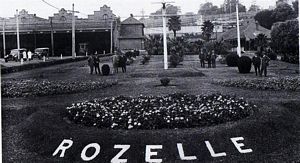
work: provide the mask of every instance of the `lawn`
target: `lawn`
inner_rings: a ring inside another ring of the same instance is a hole
[[[214,82],[230,79],[235,80],[256,80],[268,80],[268,78],[255,77],[255,73],[245,74],[239,74],[237,68],[228,67],[217,63],[217,69],[202,69],[196,56],[186,56],[184,62],[175,69],[163,70],[162,56],[153,56],[148,64],[142,66],[138,59],[134,64],[127,67],[127,72],[109,76],[89,75],[86,61],[61,65],[21,72],[4,75],[2,77],[4,81],[33,79],[57,82],[66,81],[86,82],[93,81],[117,81],[118,84],[108,87],[102,87],[58,95],[30,96],[2,99],[3,143],[3,154],[4,162],[82,162],[81,153],[85,146],[91,143],[97,143],[101,146],[100,153],[90,162],[108,162],[119,153],[120,149],[116,149],[113,145],[130,145],[130,148],[120,157],[130,162],[145,163],[146,148],[150,145],[161,145],[162,149],[151,149],[158,154],[150,157],[154,159],[160,159],[164,162],[194,162],[192,161],[183,161],[179,154],[178,143],[182,144],[185,156],[196,156],[195,162],[300,162],[300,96],[299,89],[294,91],[282,89],[276,90],[247,89],[235,87],[225,87]],[[108,98],[123,95],[137,97],[141,95],[148,96],[162,96],[175,93],[182,93],[196,95],[205,95],[220,94],[241,97],[248,102],[257,105],[257,110],[246,118],[217,125],[191,128],[171,129],[143,130],[136,129],[130,130],[119,129],[115,130],[93,127],[89,127],[79,124],[75,124],[67,118],[66,108],[73,103],[80,103],[88,100]],[[269,69],[269,78],[297,77],[297,65],[290,64],[277,61],[271,61]],[[52,155],[64,139],[73,140],[73,145],[66,152],[63,158]],[[238,141],[245,144],[244,149],[252,149],[251,153],[242,153],[238,151],[230,138],[243,137],[244,141]],[[215,153],[225,152],[227,156],[212,157],[205,141],[210,143]],[[160,86],[160,80],[163,76],[171,79],[170,86],[166,87]],[[91,156],[95,151],[91,149],[87,151],[87,156]],[[109,63],[106,59],[103,63]]]

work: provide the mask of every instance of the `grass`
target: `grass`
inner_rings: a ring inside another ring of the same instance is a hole
[[[95,142],[101,144],[101,152],[93,162],[108,162],[120,151],[113,148],[114,144],[131,144],[130,149],[121,158],[127,158],[129,162],[144,162],[145,156],[145,146],[152,144],[163,144],[163,149],[159,151],[158,158],[162,158],[164,162],[185,162],[179,160],[176,143],[183,143],[187,155],[197,155],[197,162],[295,162],[300,160],[300,148],[299,143],[300,139],[300,96],[299,92],[258,90],[224,87],[211,83],[215,80],[230,79],[251,79],[256,78],[253,72],[249,74],[239,74],[237,68],[231,68],[218,64],[216,69],[202,69],[196,56],[187,56],[185,62],[176,69],[171,69],[165,73],[172,74],[172,87],[156,87],[161,83],[159,75],[163,68],[162,56],[153,56],[148,65],[139,65],[139,59],[132,65],[127,67],[127,73],[120,73],[116,75],[105,76],[90,75],[86,62],[74,63],[15,73],[1,76],[6,80],[16,80],[34,78],[44,73],[43,79],[51,81],[56,80],[80,81],[93,80],[118,80],[118,85],[110,88],[89,91],[65,95],[38,97],[23,97],[14,99],[2,98],[3,124],[3,152],[4,162],[82,162],[80,155],[81,151],[87,144]],[[102,98],[120,95],[128,96],[151,95],[164,95],[176,92],[181,93],[209,95],[215,93],[219,93],[238,96],[258,106],[258,111],[246,119],[214,126],[188,129],[135,130],[131,131],[101,129],[68,123],[65,118],[65,108],[71,104],[97,98]],[[270,77],[296,76],[295,71],[298,66],[277,61],[270,61]],[[65,158],[51,157],[54,151],[63,139],[73,139],[74,144],[67,152]],[[243,136],[245,146],[253,149],[253,153],[247,154],[240,154],[231,143],[230,138]],[[205,146],[206,139],[210,141],[216,152],[226,151],[227,157],[212,158]],[[189,73],[202,73],[206,76],[191,75],[181,78],[182,71]],[[57,73],[58,69],[63,69],[63,73]],[[152,76],[143,74],[154,74]],[[282,67],[286,70],[281,71]]]

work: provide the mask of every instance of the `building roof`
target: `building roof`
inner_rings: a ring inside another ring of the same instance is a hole
[[[267,36],[267,38],[271,38],[271,31],[259,25],[254,22],[251,22],[246,25],[242,26],[240,26],[240,37],[245,39],[248,40],[255,39],[259,34],[263,34]],[[221,40],[221,39],[226,40],[232,40],[237,39],[237,28],[233,28],[223,33],[218,39]]]
[[[130,17],[121,22],[122,25],[126,24],[126,25],[130,24],[128,25],[145,25],[143,23],[136,19],[131,15]]]

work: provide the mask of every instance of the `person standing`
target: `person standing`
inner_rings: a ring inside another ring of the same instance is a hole
[[[208,68],[211,68],[211,61],[212,55],[210,51],[207,56]]]
[[[88,64],[90,68],[90,74],[93,74],[94,68],[94,56],[92,55],[90,55],[88,59]]]
[[[122,72],[125,73],[126,71],[126,67],[127,57],[123,54],[121,54],[119,63],[120,63],[121,68],[122,66]]]
[[[216,56],[214,50],[212,50],[211,60],[212,66],[212,68],[216,68]]]
[[[259,53],[257,53],[256,56],[253,57],[252,60],[253,65],[255,70],[256,76],[260,75],[262,73],[260,71],[261,59],[259,55]]]
[[[23,60],[26,61],[27,59],[27,55],[26,51],[23,51]]]
[[[96,75],[98,71],[98,74],[101,74],[100,70],[100,66],[99,63],[100,65],[100,60],[99,56],[95,54],[94,57],[94,65],[95,69],[95,73]]]
[[[263,73],[266,78],[267,74],[267,66],[269,66],[269,64],[270,58],[264,53],[262,59],[261,63],[262,61],[261,65],[261,72],[260,76],[262,76]]]
[[[203,49],[200,49],[200,53],[199,56],[201,68],[205,68],[205,55]]]
[[[28,61],[32,60],[32,52],[29,50],[27,54],[28,56]]]
[[[113,74],[118,73],[119,58],[118,51],[115,51],[115,53],[112,58],[113,68]]]

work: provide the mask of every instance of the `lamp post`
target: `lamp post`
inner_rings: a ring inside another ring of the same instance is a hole
[[[72,57],[74,60],[76,56],[75,55],[75,17],[74,6],[74,2],[72,5]]]
[[[241,48],[240,35],[239,20],[239,10],[238,9],[239,3],[237,0],[236,7],[236,15],[237,19],[236,17],[237,21],[237,40],[238,44],[237,51],[238,56],[241,57]]]
[[[6,46],[5,33],[5,27],[6,23],[5,18],[3,18],[3,22],[2,26],[3,28],[2,32],[3,36],[3,53],[5,57],[6,54]]]
[[[168,55],[167,48],[167,41],[166,26],[166,3],[162,3],[163,5],[162,9],[163,23],[163,38],[164,54],[164,68],[165,70],[168,69],[168,58],[167,53]]]
[[[20,48],[20,44],[19,31],[19,22],[18,18],[19,20],[18,10],[17,8],[16,13],[16,19],[17,33],[17,43],[18,55],[18,59],[20,59],[20,50],[19,52]]]

